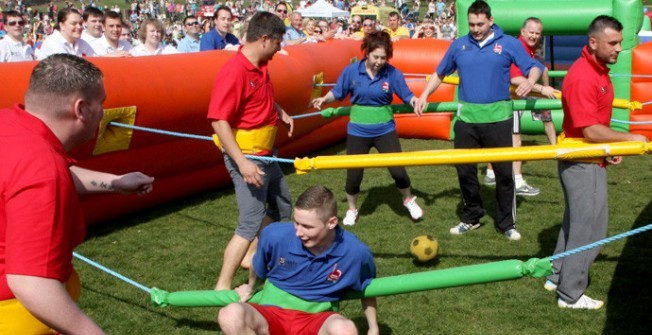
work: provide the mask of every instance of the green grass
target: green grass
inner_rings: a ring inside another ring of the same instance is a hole
[[[652,306],[652,288],[649,284],[652,234],[644,234],[606,245],[591,271],[592,284],[587,294],[607,300],[607,306],[599,311],[571,311],[557,309],[554,294],[542,289],[543,280],[531,278],[379,298],[379,320],[382,334],[647,334],[652,332],[649,310]],[[348,229],[369,245],[374,253],[380,277],[478,264],[510,259],[523,260],[551,255],[562,218],[563,198],[554,160],[525,163],[524,170],[529,184],[543,189],[539,196],[518,199],[518,227],[524,237],[521,241],[511,242],[493,230],[491,215],[482,219],[483,227],[465,236],[452,236],[447,232],[457,221],[461,204],[455,170],[450,166],[409,168],[415,192],[426,213],[423,223],[412,223],[386,169],[367,169],[362,187],[359,224]],[[237,219],[237,211],[233,189],[227,188],[178,201],[90,228],[87,241],[78,248],[78,252],[148,287],[157,287],[170,291],[212,289],[218,275],[224,247],[232,235]],[[111,334],[215,334],[220,330],[214,322],[218,308],[152,308],[145,292],[76,260],[75,265],[82,279],[81,308]],[[651,179],[650,156],[626,158],[622,166],[610,167],[610,236],[652,222],[652,189],[646,184]],[[334,190],[340,202],[340,216],[346,209],[344,193],[344,171],[319,171],[299,176],[287,168],[287,180],[294,198],[310,185],[323,184]],[[434,262],[417,265],[409,254],[409,241],[420,234],[432,234],[440,243],[440,254]],[[453,144],[441,141],[402,140],[404,151],[450,148]],[[358,301],[343,302],[343,314],[356,321],[362,333],[366,332],[366,322]],[[482,192],[489,214],[494,212],[493,188],[483,187]],[[544,136],[525,136],[524,145],[544,144]],[[342,143],[316,154],[322,155],[343,154]],[[246,271],[239,271],[235,283],[246,281]]]

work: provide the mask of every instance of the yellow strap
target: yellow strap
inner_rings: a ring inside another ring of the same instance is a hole
[[[238,129],[232,128],[235,139],[241,151],[245,154],[257,154],[265,152],[271,152],[274,146],[274,143],[278,126],[268,125],[255,129]],[[220,150],[224,151],[218,136],[215,133],[212,137],[215,144]]]

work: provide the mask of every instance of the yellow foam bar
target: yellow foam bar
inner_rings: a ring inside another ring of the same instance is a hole
[[[422,166],[468,164],[488,162],[524,161],[553,159],[560,160],[584,160],[588,158],[641,155],[651,151],[650,143],[630,141],[631,142],[598,143],[592,144],[579,142],[514,148],[457,149],[430,151],[379,154],[356,155],[322,156],[311,158],[297,158],[294,163],[298,174],[307,173],[313,170],[344,169],[355,168],[380,168],[402,166]]]

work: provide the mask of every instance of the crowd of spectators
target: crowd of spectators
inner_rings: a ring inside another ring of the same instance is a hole
[[[302,17],[296,10],[309,7],[315,0],[287,1],[255,0],[246,2],[242,0],[126,0],[123,6],[102,4],[103,0],[86,0],[58,2],[51,1],[44,10],[28,6],[24,0],[0,0],[1,19],[0,24],[0,36],[8,40],[5,44],[15,45],[13,51],[8,48],[0,49],[0,62],[11,61],[7,53],[30,52],[23,50],[31,46],[32,59],[41,59],[45,56],[40,53],[46,40],[56,36],[61,45],[67,43],[68,50],[83,50],[76,53],[83,56],[102,55],[117,56],[166,54],[180,52],[190,52],[237,47],[242,37],[247,20],[257,11],[270,11],[281,17],[289,28],[283,45],[317,42],[335,38],[340,39],[348,38],[361,39],[369,32],[383,30],[388,31],[394,40],[405,38],[427,38],[454,39],[456,35],[454,0],[421,0],[409,1],[373,0],[367,1],[325,0],[336,8],[349,11],[356,5],[371,5],[396,8],[396,12],[379,22],[369,17],[354,16],[343,18],[319,19]],[[69,15],[61,16],[61,11],[76,10],[72,18],[83,17],[81,37],[76,37],[80,27],[75,27],[76,21],[65,21]],[[18,14],[23,19],[8,22],[23,27],[23,39],[17,39],[19,31],[7,25],[7,18]],[[115,20],[110,32],[103,21],[108,17],[115,18],[119,14],[121,29],[116,29]],[[68,27],[62,27],[65,22],[72,24]],[[119,35],[120,44],[114,38]],[[89,52],[88,45],[95,51]]]

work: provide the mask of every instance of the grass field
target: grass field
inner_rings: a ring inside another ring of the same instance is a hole
[[[379,298],[379,320],[382,334],[651,334],[652,286],[648,283],[651,276],[652,234],[646,233],[606,245],[591,271],[592,284],[587,294],[608,301],[601,311],[578,311],[560,310],[556,305],[555,295],[542,289],[543,280],[532,278]],[[543,189],[539,196],[518,199],[518,227],[523,235],[522,241],[512,242],[494,231],[491,215],[482,219],[483,227],[464,236],[453,236],[447,231],[456,223],[461,204],[454,167],[427,167],[409,168],[415,192],[426,213],[424,222],[413,223],[400,202],[400,198],[386,169],[366,170],[362,193],[359,224],[348,229],[370,246],[375,256],[380,277],[478,264],[510,259],[524,260],[551,255],[562,218],[563,199],[554,161],[525,163],[524,170],[529,184]],[[78,248],[78,252],[148,287],[157,287],[170,291],[212,289],[218,275],[224,247],[232,235],[237,219],[237,211],[233,189],[227,188],[178,201],[91,228],[86,242]],[[151,306],[146,293],[79,261],[74,262],[84,284],[80,306],[111,334],[215,334],[220,330],[215,322],[216,308],[160,308]],[[650,156],[628,158],[619,167],[610,167],[610,236],[652,222],[652,190],[646,183],[652,179]],[[294,198],[309,185],[324,184],[334,190],[340,202],[340,216],[346,209],[343,187],[345,171],[321,171],[299,176],[287,167],[287,179]],[[420,234],[431,234],[440,241],[440,254],[434,262],[417,265],[409,254],[409,241]],[[405,151],[450,148],[453,144],[441,141],[401,140]],[[355,320],[362,334],[366,332],[366,323],[358,301],[343,302],[343,314]],[[494,212],[493,188],[483,186],[482,191],[489,214]],[[342,154],[345,146],[341,143],[316,154],[323,155]],[[526,136],[525,145],[544,144],[544,136]],[[236,283],[245,282],[246,271],[239,271]]]

